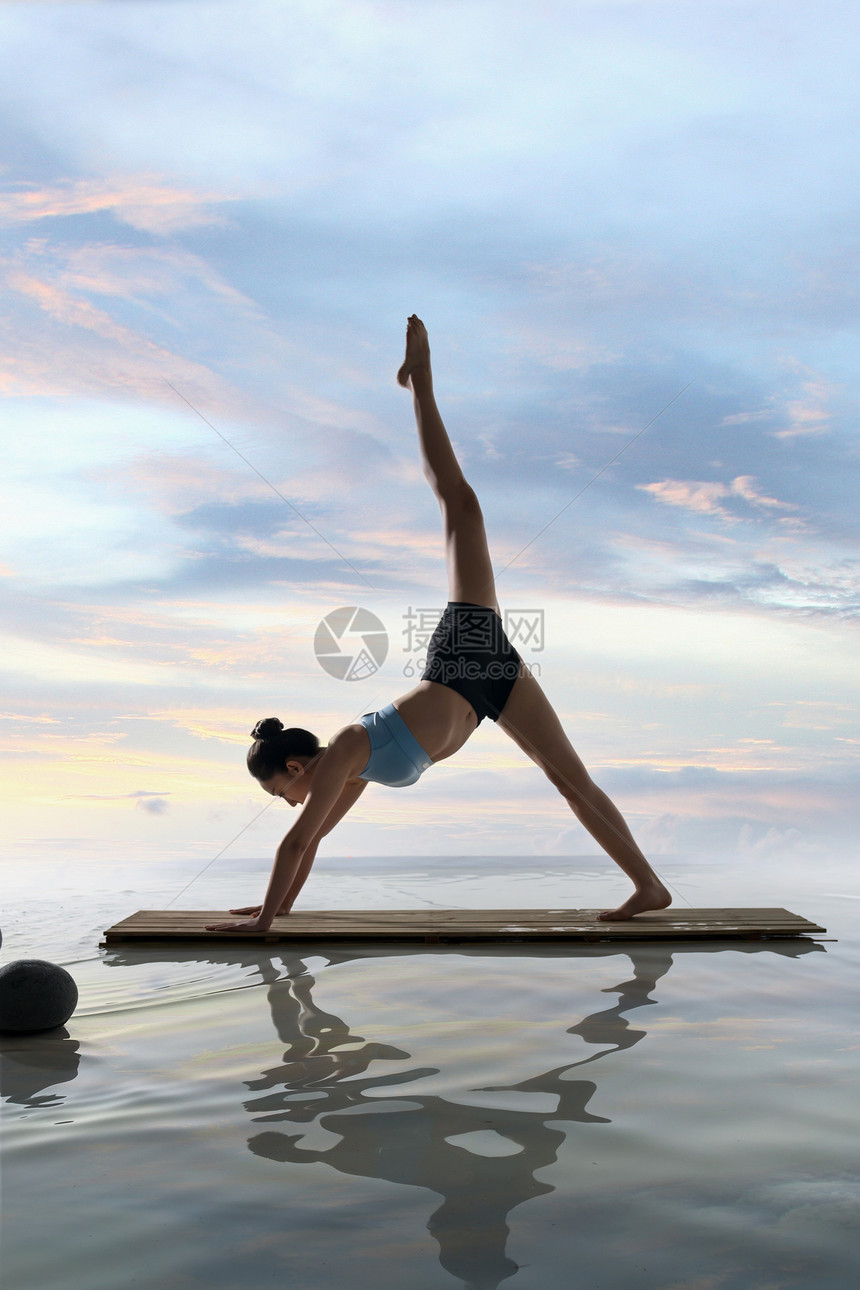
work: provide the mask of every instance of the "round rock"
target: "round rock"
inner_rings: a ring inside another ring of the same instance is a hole
[[[44,960],[25,959],[12,962],[0,969],[0,1031],[13,1032],[36,1032],[55,1028],[65,1024],[74,1011],[78,1001],[78,990],[73,977],[63,967]]]

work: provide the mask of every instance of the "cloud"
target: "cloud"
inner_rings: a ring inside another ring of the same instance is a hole
[[[225,381],[204,364],[157,343],[50,277],[7,262],[0,265],[0,282],[11,292],[17,311],[8,308],[0,330],[0,391],[12,396],[79,395],[94,393],[143,397],[159,402],[176,400],[164,381],[170,380],[200,406],[231,410],[249,406],[249,398],[239,399]]]
[[[175,452],[141,453],[119,465],[113,465],[93,471],[91,477],[116,488],[143,496],[149,506],[168,516],[185,516],[204,506],[239,507],[257,504],[267,517],[274,514],[281,523],[286,522],[289,514],[282,503],[278,504],[269,487],[249,470],[235,469],[230,457],[223,463],[212,460],[213,453],[210,448],[205,455],[201,450],[195,453]]]
[[[757,489],[755,478],[746,475],[737,477],[729,483],[668,479],[648,484],[636,484],[638,490],[650,493],[657,501],[701,514],[713,515],[730,522],[737,522],[739,517],[733,514],[719,503],[734,498],[739,498],[758,508],[792,510],[796,509],[793,505],[763,494]]]
[[[59,719],[55,717],[41,714],[6,712],[0,712],[0,721],[8,721],[13,722],[17,725],[23,723],[26,727],[34,724],[55,725],[59,724]]]
[[[7,295],[0,321],[0,391],[11,396],[60,396],[96,394],[172,405],[190,418],[196,409],[214,419],[283,425],[283,410],[253,392],[261,375],[278,374],[296,349],[257,305],[202,257],[182,247],[125,245],[95,241],[79,244],[29,237],[13,254],[0,258],[0,285]],[[219,338],[223,338],[229,359],[221,368],[251,368],[251,387],[241,391],[217,369],[222,358]],[[298,387],[293,402],[300,403],[303,392]],[[191,406],[169,388],[169,381]]]
[[[19,294],[34,301],[38,307],[55,319],[68,325],[87,329],[106,339],[116,341],[126,346],[135,338],[128,329],[119,325],[105,312],[97,309],[89,302],[53,284],[26,273],[13,271],[6,275],[6,284]]]
[[[784,728],[789,728],[830,732],[841,726],[857,726],[857,709],[855,705],[835,702],[831,700],[797,700],[771,705],[778,709],[785,709],[780,723]]]
[[[236,425],[267,431],[288,471],[287,495],[298,499],[338,497],[350,490],[370,463],[397,471],[398,463],[381,443],[382,427],[377,413],[359,403],[310,391],[311,373],[318,360],[306,338],[294,344],[245,293],[238,290],[203,258],[183,249],[92,244],[55,247],[31,238],[14,256],[0,260],[0,284],[7,289],[7,307],[0,319],[0,390],[10,396],[103,396],[171,406],[215,445],[218,434],[239,452]],[[275,485],[279,474],[270,467],[273,445],[267,442],[259,464]],[[234,461],[232,468],[253,482],[253,470]],[[300,355],[308,388],[296,375]]]
[[[582,465],[581,459],[572,452],[563,452],[555,460],[554,465],[560,469],[573,471],[579,469]]]
[[[169,710],[148,712],[145,716],[131,714],[123,719],[165,722],[175,728],[201,739],[241,745],[247,747],[251,738],[247,731],[250,725],[246,709],[232,708],[216,708],[211,706],[202,708],[174,708]]]
[[[233,200],[222,193],[198,191],[174,187],[156,176],[133,175],[114,178],[63,180],[51,186],[39,187],[34,185],[0,193],[0,225],[28,224],[47,219],[59,219],[110,211],[121,221],[141,231],[166,236],[204,225],[223,222],[223,217],[209,209],[213,204]]]
[[[782,409],[789,425],[772,433],[774,438],[788,440],[822,434],[830,429],[831,414],[827,403],[834,388],[823,376],[814,372],[796,359],[785,359],[785,366],[807,379],[802,380],[799,396],[785,399]]]
[[[132,794],[138,799],[136,804],[138,808],[150,814],[158,816],[165,814],[169,808],[169,804],[164,797],[139,794]]]
[[[668,505],[676,506],[701,514],[717,515],[727,520],[733,517],[718,503],[730,493],[727,486],[718,482],[701,482],[666,479],[658,482],[636,486],[639,490],[650,493],[656,500]]]
[[[144,246],[97,242],[51,248],[43,241],[32,240],[27,244],[30,255],[40,263],[49,265],[57,280],[64,286],[81,292],[143,303],[148,300],[156,301],[160,316],[176,317],[179,295],[185,309],[199,305],[200,289],[216,297],[221,308],[227,307],[259,320],[262,316],[260,310],[249,297],[235,288],[202,256],[180,246]]]
[[[755,486],[755,479],[751,476],[738,476],[731,483],[730,490],[733,495],[738,496],[754,505],[766,508],[795,509],[792,505],[760,493]]]
[[[674,770],[649,767],[645,765],[600,769],[597,778],[624,810],[653,821],[656,814],[668,815],[676,827],[681,821],[729,821],[767,829],[828,828],[832,822],[857,820],[858,810],[850,761],[837,766],[811,767],[812,773],[803,777],[772,767],[748,765],[733,771],[692,764]],[[749,848],[756,829],[743,835],[744,846]]]
[[[743,856],[750,856],[758,859],[777,855],[795,854],[815,856],[820,849],[814,842],[808,841],[800,829],[771,826],[762,833],[748,823],[741,826],[738,838],[738,851]]]

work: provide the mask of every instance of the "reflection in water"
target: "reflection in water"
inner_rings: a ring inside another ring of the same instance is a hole
[[[493,1290],[518,1270],[506,1253],[509,1213],[523,1202],[555,1190],[536,1174],[556,1161],[567,1123],[605,1124],[611,1121],[587,1110],[597,1084],[574,1073],[578,1067],[591,1066],[637,1044],[647,1033],[630,1025],[628,1015],[656,1003],[651,994],[678,955],[727,952],[724,945],[655,946],[630,943],[621,951],[617,945],[545,950],[529,946],[529,958],[548,957],[571,967],[584,958],[628,959],[633,973],[603,992],[618,995],[616,1004],[593,1011],[566,1031],[596,1050],[582,1059],[541,1072],[539,1048],[523,1049],[539,1069],[514,1085],[489,1084],[471,1093],[487,1093],[487,1106],[462,1105],[410,1087],[438,1072],[436,1067],[409,1067],[410,1054],[402,1048],[353,1034],[347,1021],[316,1006],[306,958],[278,953],[274,958],[227,946],[165,950],[160,947],[112,948],[105,956],[106,966],[212,964],[221,969],[257,970],[266,984],[274,1029],[286,1049],[282,1063],[246,1082],[252,1095],[244,1104],[255,1125],[266,1126],[247,1143],[255,1155],[292,1165],[323,1163],[344,1174],[432,1190],[443,1198],[427,1225],[439,1245],[441,1266],[472,1290]],[[79,1063],[78,1044],[65,1029],[40,1036],[0,1036],[0,1093],[25,1106],[59,1105],[65,1096],[43,1091],[74,1078]],[[329,951],[317,945],[308,958],[331,965],[415,955],[415,947]],[[799,957],[822,949],[811,941],[733,945],[731,952]],[[425,950],[428,955],[455,953],[465,958],[518,958],[522,951],[498,946],[490,950]],[[399,1063],[402,1069],[369,1075],[376,1062]],[[503,1093],[516,1109],[499,1109]]]
[[[650,995],[659,979],[667,973],[672,964],[672,953],[665,946],[650,946],[627,949],[633,969],[633,978],[613,987],[607,987],[602,993],[617,993],[619,997],[616,1006],[589,1015],[578,1024],[569,1028],[568,1033],[578,1035],[587,1043],[602,1046],[603,1050],[575,1064],[582,1065],[598,1060],[609,1053],[631,1048],[645,1036],[645,1031],[630,1028],[624,1014],[638,1008],[655,1004],[657,1000],[651,999]]]
[[[68,1029],[62,1027],[42,1034],[0,1034],[0,1096],[12,1103],[19,1104],[29,1108],[61,1106],[65,1099],[63,1095],[55,1093],[46,1094],[44,1090],[75,1079],[80,1063],[79,1042],[70,1038]]]
[[[632,961],[633,977],[606,991],[620,995],[616,1005],[589,1015],[567,1031],[601,1049],[585,1059],[542,1072],[513,1085],[488,1085],[474,1092],[550,1095],[552,1110],[504,1109],[456,1104],[435,1095],[393,1091],[437,1072],[434,1068],[418,1068],[381,1076],[364,1076],[373,1060],[408,1061],[409,1054],[397,1048],[367,1041],[351,1033],[346,1022],[315,1007],[312,996],[313,981],[300,958],[286,963],[288,980],[281,979],[271,962],[261,964],[275,1028],[287,1048],[283,1064],[264,1072],[247,1087],[262,1094],[244,1103],[256,1122],[323,1129],[328,1142],[318,1149],[301,1145],[305,1133],[270,1129],[251,1138],[248,1146],[256,1154],[275,1161],[297,1164],[322,1162],[344,1174],[376,1178],[435,1191],[444,1199],[427,1224],[439,1245],[441,1266],[475,1290],[492,1290],[519,1269],[506,1253],[507,1216],[517,1205],[555,1189],[534,1175],[554,1162],[564,1137],[563,1122],[610,1123],[586,1109],[597,1087],[592,1081],[570,1077],[571,1070],[635,1045],[647,1032],[630,1028],[624,1014],[657,1002],[648,996],[673,963],[669,948],[631,945],[623,951]],[[515,1148],[513,1155],[479,1155],[449,1140],[490,1130]],[[391,1090],[381,1106],[378,1093]]]
[[[248,1144],[254,1153],[276,1161],[296,1163],[323,1162],[345,1174],[377,1178],[432,1190],[445,1198],[427,1224],[440,1246],[440,1262],[449,1272],[476,1287],[494,1287],[518,1269],[505,1253],[508,1228],[505,1219],[511,1208],[554,1188],[534,1178],[537,1170],[553,1163],[565,1133],[546,1121],[608,1122],[585,1109],[597,1086],[592,1081],[564,1079],[568,1065],[507,1088],[521,1092],[553,1094],[558,1104],[551,1112],[462,1106],[435,1095],[392,1094],[380,1105],[379,1090],[398,1088],[438,1072],[435,1068],[416,1068],[386,1075],[363,1076],[373,1060],[408,1061],[408,1052],[353,1036],[345,1022],[314,1007],[311,977],[294,975],[302,961],[290,964],[290,981],[274,980],[269,964],[269,1001],[277,1034],[288,1046],[284,1064],[268,1071],[247,1087],[265,1094],[244,1104],[258,1123],[320,1126],[337,1140],[317,1151],[300,1145],[304,1134],[270,1130],[253,1137]],[[477,1155],[447,1139],[489,1129],[515,1146],[515,1154],[502,1157]]]

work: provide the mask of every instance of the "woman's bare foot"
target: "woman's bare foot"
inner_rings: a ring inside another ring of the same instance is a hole
[[[415,369],[424,368],[429,375],[430,369],[430,357],[429,340],[426,328],[422,321],[413,314],[407,321],[406,348],[404,361],[397,373],[397,382],[404,387],[408,387],[411,374]]]
[[[639,889],[625,902],[616,909],[598,914],[598,919],[602,921],[622,921],[630,918],[639,913],[667,908],[672,902],[671,895],[664,885],[655,877],[655,881],[647,886]]]

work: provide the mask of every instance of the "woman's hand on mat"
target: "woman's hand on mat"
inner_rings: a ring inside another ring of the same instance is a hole
[[[219,923],[219,924],[206,925],[206,930],[219,931],[267,931],[269,928],[269,922],[262,923],[259,917],[255,917],[249,919],[237,921]]]

